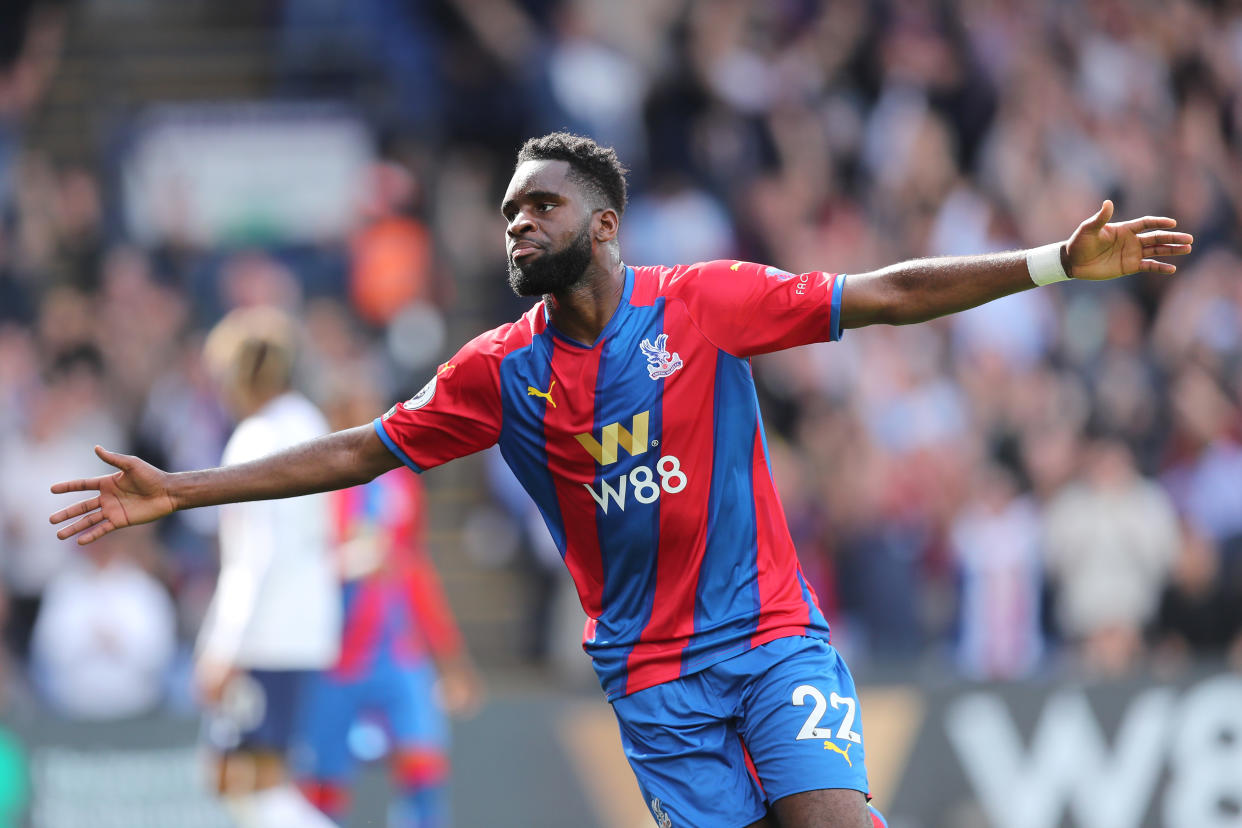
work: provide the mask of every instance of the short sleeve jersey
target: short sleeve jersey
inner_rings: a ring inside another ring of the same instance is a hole
[[[329,514],[333,525],[332,539],[341,573],[344,624],[341,639],[341,653],[333,672],[342,679],[357,679],[395,665],[415,666],[431,656],[438,660],[455,657],[461,650],[460,634],[423,541],[424,501],[422,483],[415,477],[396,471],[379,476],[367,484],[331,493]]]
[[[594,344],[576,342],[555,329],[541,303],[513,322],[477,336],[442,366],[421,391],[374,422],[381,440],[407,465],[418,472],[498,443],[505,459],[536,503],[574,580],[587,620],[583,641],[609,700],[689,674],[776,638],[798,634],[828,638],[828,625],[800,568],[773,481],[749,357],[804,344],[839,339],[843,276],[819,272],[795,274],[753,263],[717,261],[678,267],[627,267],[621,303]]]

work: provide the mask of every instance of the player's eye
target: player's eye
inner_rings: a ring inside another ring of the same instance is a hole
[[[556,207],[556,203],[550,202],[544,202],[539,204],[537,208],[539,212],[543,212],[545,213]]]

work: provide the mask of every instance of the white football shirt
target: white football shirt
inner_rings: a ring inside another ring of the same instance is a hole
[[[328,499],[325,493],[286,499],[229,504],[220,507],[220,544],[221,564],[219,580],[198,641],[199,652],[244,668],[263,669],[319,669],[333,665],[338,654],[341,622],[339,586],[330,555]],[[313,404],[297,393],[285,393],[239,424],[225,448],[222,462],[227,466],[257,459],[328,433],[328,425]]]

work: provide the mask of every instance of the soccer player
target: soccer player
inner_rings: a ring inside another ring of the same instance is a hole
[[[310,676],[296,724],[291,754],[294,771],[304,795],[322,811],[341,823],[349,807],[349,790],[356,764],[349,747],[350,728],[364,718],[382,726],[390,741],[388,760],[398,795],[388,824],[405,828],[427,828],[450,825],[448,804],[448,728],[445,713],[467,713],[479,703],[481,687],[424,545],[424,498],[420,479],[395,470],[366,484],[331,494],[329,510],[332,542],[341,579],[344,621],[340,655],[333,667]],[[366,382],[355,382],[354,387],[336,395],[325,407],[334,428],[367,421],[378,408],[377,398]]]
[[[756,354],[839,337],[844,328],[923,321],[1058,279],[1108,279],[1139,271],[1173,273],[1175,267],[1152,257],[1187,254],[1193,241],[1168,218],[1150,217],[1112,224],[1110,201],[1063,242],[1027,251],[916,260],[861,274],[793,273],[752,263],[723,261],[666,268],[625,265],[618,235],[626,198],[624,171],[612,150],[584,138],[558,133],[526,142],[500,208],[506,224],[510,284],[518,294],[543,298],[520,319],[478,336],[444,364],[418,393],[368,426],[343,431],[252,464],[170,475],[134,457],[96,449],[117,473],[56,484],[54,492],[99,491],[52,516],[53,524],[76,518],[57,533],[87,543],[117,528],[199,505],[303,494],[363,483],[401,463],[419,472],[496,443],[542,512],[572,575],[588,618],[583,641],[618,720],[627,756],[658,826],[870,826],[861,720],[852,678],[830,642],[828,627],[801,572],[772,480],[748,359]]]
[[[220,571],[217,587],[198,639],[195,669],[196,684],[205,707],[204,735],[215,756],[214,781],[228,811],[241,828],[331,828],[331,823],[302,796],[289,778],[285,758],[292,734],[294,717],[309,671],[331,666],[338,652],[340,632],[339,589],[329,552],[326,496],[318,494],[284,500],[230,504],[220,509]],[[256,460],[329,431],[320,410],[292,388],[295,334],[293,321],[275,308],[254,307],[233,311],[213,329],[205,344],[205,358],[239,424],[224,449],[223,462],[229,464]]]

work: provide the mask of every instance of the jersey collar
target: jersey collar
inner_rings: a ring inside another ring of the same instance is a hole
[[[588,345],[566,335],[555,326],[552,320],[546,304],[541,303],[546,327],[555,337],[568,344],[580,349],[591,350],[607,339],[619,325],[628,311],[634,284],[634,272],[632,267],[624,266],[625,274],[623,291],[617,306],[609,320],[594,343]]]

